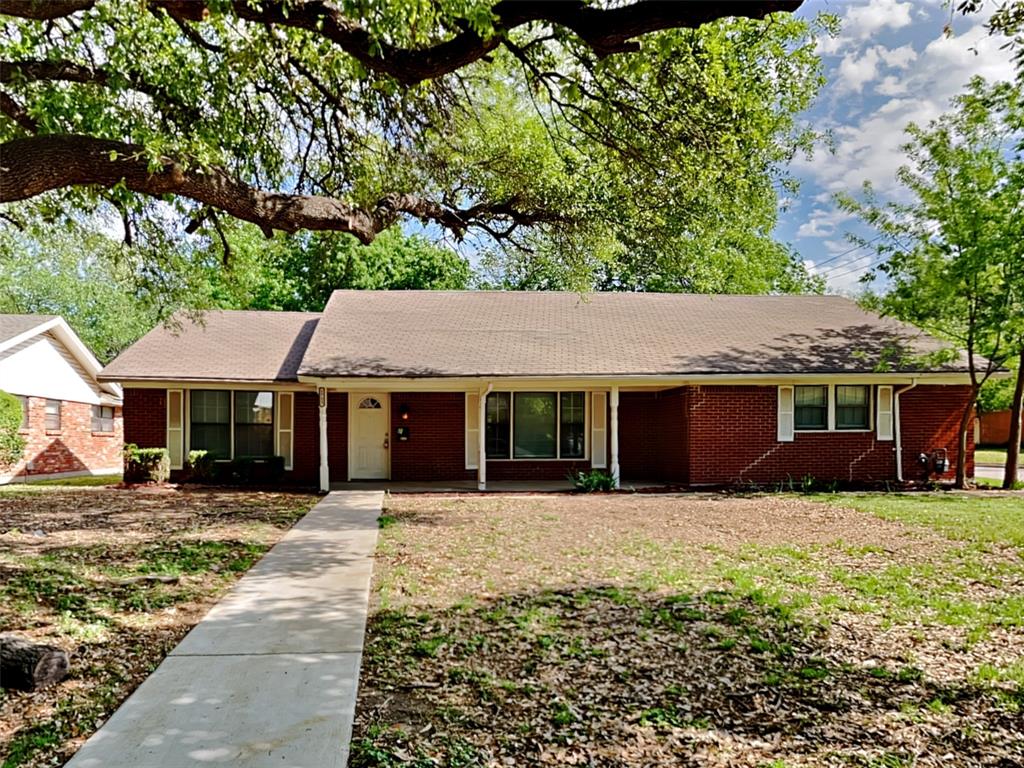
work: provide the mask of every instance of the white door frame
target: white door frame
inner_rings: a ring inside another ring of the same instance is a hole
[[[355,415],[358,410],[358,405],[361,400],[367,397],[376,398],[381,404],[385,415],[387,447],[386,456],[385,479],[390,480],[391,472],[391,443],[390,392],[348,392],[347,443],[346,447],[347,459],[347,480],[352,482],[354,471],[354,431]]]

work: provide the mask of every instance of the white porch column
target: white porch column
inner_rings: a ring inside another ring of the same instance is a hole
[[[323,387],[318,387],[319,415],[319,446],[320,452],[319,485],[321,491],[325,492],[329,491],[328,439],[327,418],[327,390]]]
[[[478,429],[478,490],[482,491],[486,491],[486,408],[487,398],[492,389],[493,384],[488,384],[486,388],[481,394],[479,398]]]
[[[618,423],[619,389],[617,385],[611,387],[610,400],[610,448],[611,452],[610,461],[610,472],[614,480],[615,488],[620,488],[619,446]]]

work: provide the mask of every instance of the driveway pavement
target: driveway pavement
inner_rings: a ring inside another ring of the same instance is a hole
[[[332,491],[281,539],[194,628],[66,766],[70,768],[193,768],[197,766],[228,765],[244,768],[343,768],[347,760],[362,651],[373,557],[383,496],[379,491]]]
[[[1004,468],[1002,465],[988,464],[976,464],[975,469],[975,477],[987,478],[991,479],[1002,480],[1004,476]],[[1018,475],[1024,477],[1024,465],[1022,465]]]

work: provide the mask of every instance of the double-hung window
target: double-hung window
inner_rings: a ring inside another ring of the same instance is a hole
[[[190,450],[204,450],[217,459],[231,459],[231,443],[230,424],[231,410],[230,406],[231,392],[224,390],[193,390],[190,394]]]
[[[57,432],[61,431],[61,400],[47,399],[45,405],[45,430],[48,432]]]
[[[488,396],[486,408],[485,438],[487,459],[560,459],[585,458],[585,434],[586,399],[585,392],[496,392]]]
[[[870,387],[866,385],[836,385],[835,390],[835,429],[840,430],[865,430],[870,429],[870,420],[871,402]]]
[[[235,391],[234,396],[234,446],[235,456],[263,457],[273,455],[274,451],[273,436],[273,392]]]
[[[100,433],[112,433],[114,430],[114,409],[112,406],[94,405],[92,407],[91,428],[93,432]]]
[[[216,459],[227,459],[243,457],[268,457],[274,455],[274,392],[265,391],[192,390],[190,394],[190,418],[189,429],[191,450],[205,450]]]
[[[828,386],[794,386],[795,417],[794,422],[795,430],[828,430]]]

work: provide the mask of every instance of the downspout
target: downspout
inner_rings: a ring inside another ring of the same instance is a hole
[[[893,398],[894,400],[893,406],[894,430],[896,457],[896,476],[897,482],[903,482],[902,448],[901,433],[900,395],[915,388],[918,383],[917,379],[912,379],[911,384],[900,389],[895,389]]]
[[[485,390],[480,396],[479,402],[478,423],[478,491],[486,491],[486,406],[487,398],[492,391],[494,384],[489,382]]]

